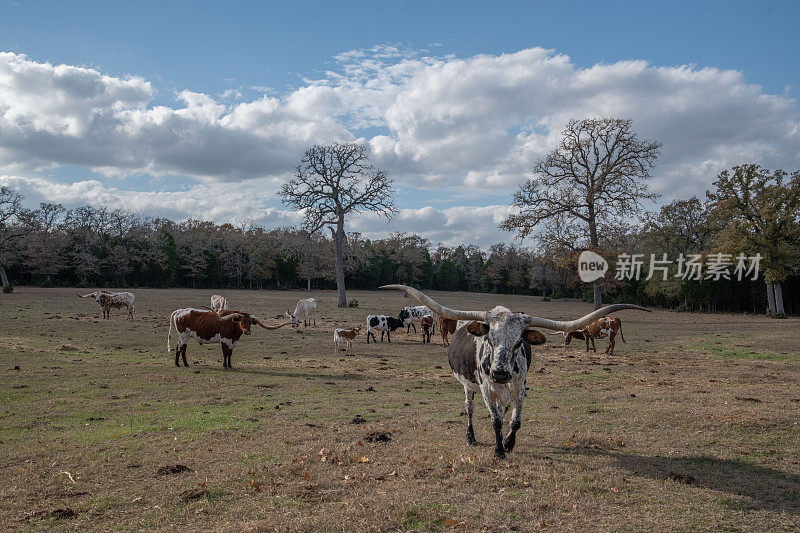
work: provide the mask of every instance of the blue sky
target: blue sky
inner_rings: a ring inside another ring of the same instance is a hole
[[[137,209],[147,214],[200,217],[272,225],[295,223],[298,215],[283,211],[273,194],[307,144],[342,139],[369,143],[376,161],[397,180],[400,213],[390,226],[363,216],[353,221],[353,228],[376,236],[398,230],[416,231],[436,242],[462,242],[470,237],[482,245],[511,238],[495,228],[516,185],[525,179],[533,162],[551,147],[566,119],[595,115],[629,116],[642,136],[664,142],[664,154],[654,173],[654,187],[666,200],[704,191],[720,168],[748,160],[791,169],[799,168],[798,98],[800,2],[305,2],[0,2],[0,52],[8,52],[0,69],[0,181],[20,188],[29,203],[58,200],[68,206],[92,201]],[[233,188],[238,192],[231,206],[207,205],[205,197]]]

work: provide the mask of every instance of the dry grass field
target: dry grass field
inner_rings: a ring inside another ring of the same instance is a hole
[[[137,290],[136,320],[130,322],[119,309],[106,321],[94,301],[77,299],[72,290],[18,287],[13,294],[0,294],[0,511],[3,527],[22,530],[394,531],[398,530],[533,531],[770,531],[798,529],[800,514],[800,320],[774,320],[751,316],[621,312],[626,345],[618,338],[615,356],[603,355],[607,340],[598,341],[598,353],[585,353],[581,341],[564,350],[560,336],[535,350],[518,444],[505,463],[493,460],[493,433],[484,404],[476,403],[476,447],[466,446],[462,388],[450,373],[441,339],[423,346],[419,336],[396,332],[392,343],[366,344],[363,332],[349,355],[333,352],[332,329],[362,323],[367,313],[397,314],[402,306],[416,303],[395,292],[349,292],[360,307],[336,310],[334,292],[313,292],[319,303],[317,328],[269,330],[257,328],[233,351],[233,371],[223,371],[220,345],[188,345],[189,368],[176,368],[166,346],[168,313],[177,307],[207,305],[211,290]],[[498,304],[550,318],[574,318],[590,311],[590,305],[577,302],[540,302],[540,298],[431,292],[445,305],[486,310]],[[234,308],[250,311],[273,323],[306,292],[223,291]]]

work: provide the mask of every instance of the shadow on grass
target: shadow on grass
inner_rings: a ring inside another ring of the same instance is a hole
[[[306,378],[350,381],[363,380],[364,376],[352,373],[338,374],[313,373],[290,371],[282,371],[270,369],[234,368],[231,370],[226,370],[220,367],[215,366],[213,367],[196,365],[196,368],[201,368],[205,371],[220,374],[245,374],[283,378]]]
[[[782,471],[733,459],[723,459],[707,456],[685,456],[681,457],[649,456],[609,452],[590,448],[561,448],[555,453],[562,454],[577,454],[608,457],[618,467],[626,470],[637,476],[645,476],[655,480],[665,480],[669,478],[690,485],[748,498],[750,502],[740,501],[731,501],[728,505],[745,510],[765,510],[795,514],[800,514],[800,475]]]

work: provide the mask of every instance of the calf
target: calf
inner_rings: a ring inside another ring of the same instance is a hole
[[[431,332],[434,323],[433,316],[428,315],[423,318],[421,322],[422,338],[423,343],[430,343],[431,336]]]
[[[586,352],[589,352],[589,344],[591,340],[593,350],[596,354],[595,339],[600,339],[606,336],[609,336],[609,345],[605,351],[606,354],[613,355],[615,343],[615,337],[618,331],[625,344],[624,335],[621,329],[621,321],[619,317],[604,317],[590,324],[581,330],[565,333],[565,346],[568,346],[574,337],[586,341]]]
[[[189,338],[195,338],[200,344],[213,343],[221,343],[223,355],[223,368],[231,369],[231,357],[233,348],[237,345],[241,336],[251,334],[251,325],[256,324],[271,331],[292,323],[288,322],[275,326],[269,326],[263,323],[254,315],[239,311],[225,310],[218,312],[211,310],[187,308],[174,310],[171,315],[167,343],[168,351],[171,351],[171,331],[174,326],[178,336],[178,342],[175,348],[175,365],[180,366],[180,361],[181,356],[185,367],[189,366],[186,357],[186,351]]]
[[[432,311],[426,306],[407,306],[402,309],[398,317],[404,324],[407,328],[407,333],[410,333],[410,329],[413,327],[415,333],[417,332],[416,328],[416,324],[421,322],[424,316],[433,316]]]
[[[103,290],[101,290],[85,295],[80,295],[76,293],[76,295],[82,298],[93,297],[102,309],[104,319],[110,318],[110,309],[126,307],[128,311],[130,320],[134,318],[134,304],[135,296],[129,292],[122,292],[114,293]]]
[[[315,315],[317,306],[314,298],[309,298],[305,299],[301,299],[297,304],[294,313],[290,314],[287,309],[286,315],[292,319],[292,327],[298,327],[301,319],[302,319],[305,327],[307,327],[313,317],[313,325],[316,326]]]
[[[335,329],[333,339],[336,346],[336,352],[339,352],[341,342],[346,342],[347,352],[349,352],[353,342],[359,333],[360,331],[360,326],[356,326],[356,327],[348,329]]]
[[[211,302],[211,309],[217,311],[224,310],[228,308],[228,304],[227,299],[223,296],[216,294],[211,296],[210,300]]]
[[[381,331],[381,342],[383,342],[383,337],[385,332],[389,343],[391,342],[390,333],[403,326],[403,321],[397,318],[384,315],[368,315],[366,323],[368,328],[367,331],[367,345],[371,334],[374,342],[378,342],[373,331]]]
[[[439,319],[439,324],[441,335],[443,342],[443,346],[449,346],[449,341],[448,337],[450,334],[454,334],[457,328],[458,321],[453,319],[447,318],[440,316]]]

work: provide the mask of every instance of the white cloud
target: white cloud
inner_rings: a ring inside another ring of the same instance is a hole
[[[771,168],[800,169],[800,108],[789,96],[765,94],[760,86],[747,83],[741,72],[689,66],[657,67],[638,60],[578,68],[568,56],[536,47],[498,56],[480,55],[468,58],[434,57],[423,51],[381,44],[371,49],[344,52],[335,57],[336,67],[322,77],[283,94],[268,87],[250,87],[262,94],[254,99],[233,88],[217,98],[187,88],[175,94],[175,105],[154,105],[155,87],[142,77],[110,77],[94,69],[37,62],[17,53],[0,53],[0,171],[35,176],[36,170],[66,166],[88,167],[102,175],[121,176],[144,173],[159,176],[189,176],[200,183],[185,190],[138,192],[110,187],[97,180],[66,184],[16,181],[29,189],[58,191],[58,195],[117,206],[132,205],[190,213],[192,204],[220,220],[244,219],[265,206],[243,193],[227,206],[218,206],[205,198],[229,191],[259,190],[260,199],[270,197],[310,144],[355,139],[370,144],[373,162],[387,169],[399,186],[427,187],[434,202],[447,194],[479,207],[419,208],[400,212],[390,225],[362,216],[353,218],[354,231],[414,231],[436,242],[472,242],[508,239],[494,227],[504,206],[480,207],[480,196],[509,194],[530,175],[530,166],[552,148],[569,118],[608,116],[632,118],[640,137],[663,142],[663,154],[654,172],[653,188],[667,199],[703,193],[720,170],[741,162],[757,162]]]

